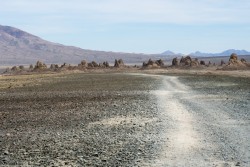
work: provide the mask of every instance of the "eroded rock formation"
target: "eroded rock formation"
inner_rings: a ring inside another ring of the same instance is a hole
[[[34,70],[43,70],[47,69],[47,68],[46,64],[40,61],[37,61],[36,66],[35,64]]]
[[[198,59],[196,58],[197,59],[193,59],[189,56],[185,56],[187,57],[182,57],[179,62],[178,58],[174,58],[172,61],[172,66],[180,66],[184,67],[184,66],[188,67],[192,66],[190,67],[195,67],[200,65],[200,63]],[[205,65],[205,62],[201,62],[204,63]]]
[[[125,65],[122,59],[117,60],[116,58],[115,60],[114,67],[118,68],[123,67],[125,67]]]
[[[172,66],[179,66],[179,61],[177,57],[173,59],[172,62]]]
[[[151,59],[149,59],[148,62],[143,62],[143,65],[142,65],[145,69],[145,67],[150,68],[157,68],[165,66],[164,65],[164,64],[163,60],[159,59],[159,60],[154,61]]]

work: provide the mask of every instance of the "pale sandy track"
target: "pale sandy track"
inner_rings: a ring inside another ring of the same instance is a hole
[[[158,139],[162,146],[160,156],[150,164],[142,164],[142,166],[239,166],[249,166],[250,152],[249,133],[249,121],[236,120],[230,117],[231,110],[230,106],[224,105],[218,100],[217,102],[205,100],[208,95],[200,94],[191,88],[186,86],[178,80],[178,77],[168,76],[160,76],[148,75],[151,77],[160,77],[162,81],[162,86],[156,91],[151,92],[153,95],[157,96],[158,101],[159,119],[161,120],[162,132]]]

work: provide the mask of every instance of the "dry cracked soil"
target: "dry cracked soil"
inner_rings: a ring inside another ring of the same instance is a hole
[[[29,76],[0,76],[0,129],[0,166],[219,166],[250,166],[250,82],[250,78],[210,75],[194,75],[188,74],[182,75],[158,74],[120,73],[98,74],[77,73],[60,75],[52,74],[43,76],[36,74]]]

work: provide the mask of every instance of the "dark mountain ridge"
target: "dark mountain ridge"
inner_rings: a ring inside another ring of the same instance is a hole
[[[99,63],[106,61],[113,63],[115,59],[123,59],[126,64],[136,64],[140,65],[144,62],[151,58],[156,60],[157,59],[161,59],[170,65],[172,60],[175,57],[180,57],[185,55],[177,52],[177,54],[169,50],[161,54],[140,54],[128,53],[114,52],[98,51],[83,49],[77,47],[71,46],[67,46],[60,44],[47,41],[29,33],[13,27],[0,25],[0,66],[20,65],[24,65],[33,64],[39,60],[49,64],[55,63],[56,64],[61,64],[65,62],[72,64],[77,64],[84,60],[91,61],[95,61]],[[239,55],[250,55],[250,52],[243,50],[236,50],[233,49],[222,52],[213,54],[211,53],[202,53],[198,51],[189,55],[196,57],[207,57],[228,56],[233,53],[237,53]]]
[[[151,57],[155,58],[158,57],[162,57],[162,55],[148,55],[144,54],[122,53],[112,52],[98,51],[82,49],[77,47],[71,46],[65,46],[60,44],[47,41],[19,29],[8,26],[0,26],[0,65],[7,65],[30,64],[34,64],[38,60],[44,61],[46,63],[63,63],[65,62],[73,64],[78,64],[82,60],[92,61],[94,60],[98,62],[109,61],[112,63],[116,59],[123,59],[127,63],[137,63],[148,60]]]
[[[227,49],[229,50],[226,50],[220,53],[203,53],[199,51],[197,51],[194,53],[190,53],[191,56],[200,57],[213,57],[228,56],[232,54],[232,53],[236,53],[238,55],[250,55],[250,52],[249,52],[245,50]]]
[[[194,57],[216,57],[225,56],[229,56],[233,53],[236,53],[238,55],[250,55],[250,52],[245,50],[227,49],[229,50],[226,50],[220,53],[205,53],[198,51],[197,51],[193,53],[187,54]],[[163,52],[162,55],[171,56],[178,56],[176,57],[180,56],[185,55],[180,53],[175,53],[171,51],[168,50],[168,51]]]

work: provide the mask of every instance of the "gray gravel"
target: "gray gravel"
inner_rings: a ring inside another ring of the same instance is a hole
[[[157,134],[158,131],[154,125],[157,120],[156,100],[149,95],[149,91],[157,87],[156,81],[144,76],[134,76],[123,74],[73,74],[60,78],[53,78],[48,82],[41,85],[33,86],[28,85],[24,87],[12,89],[1,89],[0,94],[0,166],[109,166],[135,166],[141,162],[147,162],[157,156],[157,143],[151,139],[151,134]]]
[[[250,78],[242,78],[215,76],[182,76],[178,77],[172,76],[161,76],[162,80],[162,84],[159,90],[155,92],[158,98],[158,106],[160,106],[161,117],[163,130],[160,138],[162,142],[162,155],[148,166],[246,166],[250,166],[250,111]]]
[[[40,85],[0,90],[0,166],[127,166],[250,166],[250,145],[249,140],[250,122],[249,118],[250,104],[250,90],[248,78],[241,78],[209,76],[173,76],[138,74],[69,74],[61,78],[55,77]]]

